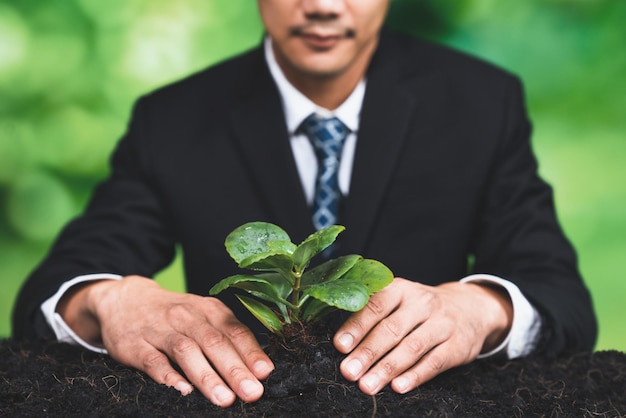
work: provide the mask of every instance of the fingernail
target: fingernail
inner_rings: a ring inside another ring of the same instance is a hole
[[[264,376],[270,373],[273,369],[271,365],[264,361],[261,361],[261,360],[254,363],[253,368],[254,371],[257,376]]]
[[[403,377],[399,377],[393,381],[393,384],[399,393],[405,393],[408,389],[409,385],[409,381],[407,378]]]
[[[357,378],[360,374],[362,369],[362,365],[360,361],[355,359],[349,361],[346,365],[346,369],[351,376],[355,378]]]
[[[213,395],[214,397],[220,405],[229,404],[233,401],[234,395],[229,389],[224,386],[216,386],[213,390]]]
[[[241,381],[240,387],[241,391],[248,397],[254,397],[260,394],[258,393],[263,390],[262,386],[258,383],[248,379]]]
[[[376,392],[380,383],[380,378],[375,374],[370,374],[372,375],[368,375],[361,379],[362,384],[368,389],[372,392]]]
[[[343,348],[347,349],[351,348],[354,342],[354,337],[350,334],[347,333],[343,334],[339,337],[338,342]]]
[[[181,381],[174,385],[174,388],[180,392],[184,397],[192,392],[193,392],[193,387],[189,384],[185,382]]]

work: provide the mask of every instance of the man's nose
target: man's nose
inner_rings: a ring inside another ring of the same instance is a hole
[[[302,0],[302,7],[305,15],[310,16],[336,16],[341,14],[345,9],[345,0]]]

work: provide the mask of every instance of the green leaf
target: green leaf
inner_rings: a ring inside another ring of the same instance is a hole
[[[289,254],[289,255],[293,254],[297,247],[289,240],[276,240],[274,241],[268,241],[267,244],[271,251],[276,253],[285,254]]]
[[[260,277],[266,280],[276,291],[279,296],[283,299],[287,299],[292,291],[292,284],[286,280],[284,276],[278,273],[266,273],[257,275],[254,277]]]
[[[292,291],[292,285],[279,273],[267,273],[256,275],[236,275],[230,276],[222,280],[212,287],[209,292],[210,295],[216,295],[226,289],[231,287],[243,290],[261,299],[274,303],[280,311],[285,321],[289,323],[289,316],[288,307],[295,310],[300,309],[286,299]]]
[[[301,243],[295,250],[293,254],[294,265],[298,271],[303,271],[308,265],[311,259],[328,247],[334,242],[339,234],[345,230],[345,227],[338,225],[332,225],[332,226],[324,228],[312,234]]]
[[[253,256],[261,254],[273,255],[274,254],[286,254],[291,255],[296,247],[291,241],[289,235],[281,228],[273,224],[264,222],[251,222],[240,226],[231,232],[226,238],[225,243],[226,249],[232,258],[239,264],[243,261]]]
[[[309,236],[306,240],[301,243],[296,249],[293,254],[293,260],[296,271],[301,272],[307,267],[310,261],[313,257],[319,253],[319,238],[317,237]]]
[[[346,280],[351,281],[356,281],[361,283],[367,288],[370,295],[371,295],[381,290],[393,281],[394,276],[391,270],[381,263],[375,260],[369,259],[363,259],[358,262],[340,278],[340,281]]]
[[[222,280],[210,289],[209,294],[214,296],[227,288],[231,287],[243,290],[264,300],[275,303],[282,310],[281,305],[286,305],[295,308],[290,302],[286,300],[291,291],[291,285],[279,274],[267,274],[263,275],[234,275]]]
[[[307,303],[302,311],[302,319],[306,322],[311,322],[324,317],[337,309],[333,306],[330,306],[326,303],[317,299],[313,298],[309,298]]]
[[[363,258],[359,255],[348,255],[326,261],[326,262],[304,273],[301,282],[301,288],[305,288],[309,286],[338,279],[349,270],[358,262]]]
[[[282,324],[278,316],[267,306],[251,298],[238,295],[236,296],[243,305],[245,307],[270,331],[276,334],[280,334],[282,331]]]
[[[365,260],[359,255],[347,255],[333,259],[305,272],[312,258],[330,246],[345,228],[337,224],[313,233],[298,246],[293,245],[285,231],[275,225],[263,222],[253,222],[241,226],[229,234],[225,242],[227,250],[240,267],[269,273],[253,275],[235,275],[221,281],[211,288],[210,294],[214,295],[230,287],[245,291],[254,298],[240,295],[236,296],[243,305],[272,332],[280,332],[283,324],[295,319],[314,321],[337,309],[355,312],[363,308],[368,302],[370,295],[382,289],[393,280],[393,273],[382,264],[374,260]],[[277,308],[270,308],[269,302],[275,304]]]
[[[362,283],[354,281],[338,280],[328,282],[315,285],[303,290],[304,293],[329,305],[352,312],[360,311],[365,306],[369,299],[369,294],[368,290]]]
[[[261,253],[250,256],[239,263],[239,267],[260,271],[271,271],[282,272],[289,276],[293,267],[293,261],[291,255],[280,253]]]
[[[269,283],[259,276],[245,275],[235,275],[227,277],[221,280],[217,283],[209,290],[209,295],[214,296],[220,293],[224,290],[230,287],[233,287],[237,284],[243,282],[260,282]]]

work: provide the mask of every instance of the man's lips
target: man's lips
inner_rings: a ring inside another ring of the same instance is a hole
[[[330,48],[343,39],[352,38],[355,34],[354,30],[336,25],[328,25],[308,24],[310,25],[296,26],[291,28],[290,32],[291,36],[300,37],[308,46],[318,49],[326,49]]]
[[[330,48],[339,42],[343,37],[338,35],[324,36],[313,34],[301,34],[299,37],[308,45],[316,49],[326,49]]]

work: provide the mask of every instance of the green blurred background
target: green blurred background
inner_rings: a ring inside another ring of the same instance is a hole
[[[15,294],[28,273],[42,257],[63,223],[81,211],[93,185],[107,174],[107,158],[125,128],[132,103],[139,95],[258,44],[263,32],[254,0],[1,0],[0,5],[0,337],[10,336],[10,314]],[[544,177],[555,186],[558,213],[565,229],[579,251],[580,266],[593,295],[600,323],[599,349],[626,349],[624,326],[626,295],[626,213],[626,2],[622,0],[528,0],[521,1],[475,0],[393,0],[388,22],[391,26],[465,50],[491,61],[520,75],[526,85],[530,113],[535,125],[534,145]],[[170,289],[183,290],[179,260],[157,279]]]

